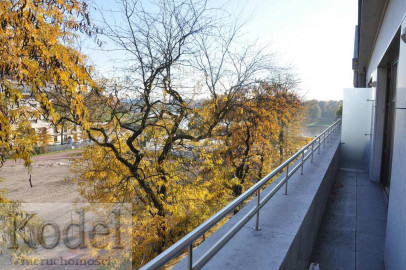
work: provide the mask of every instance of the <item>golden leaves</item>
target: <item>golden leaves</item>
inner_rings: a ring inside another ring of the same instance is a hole
[[[22,158],[29,164],[30,151],[37,142],[26,129],[21,130],[22,125],[29,126],[24,112],[28,112],[33,117],[38,117],[38,112],[48,116],[56,123],[59,119],[61,112],[56,110],[54,104],[59,97],[71,111],[64,112],[75,116],[76,120],[87,127],[86,112],[83,97],[88,91],[88,86],[96,86],[89,75],[89,69],[84,63],[84,57],[64,42],[75,35],[71,30],[77,30],[81,17],[87,16],[84,7],[80,1],[72,0],[67,1],[59,0],[57,5],[48,1],[38,0],[36,1],[0,1],[0,8],[0,94],[0,105],[2,117],[0,148],[0,154],[2,158],[10,154],[15,158]],[[33,97],[40,105],[40,109],[35,114],[32,109],[20,107],[20,102],[23,96],[23,90],[29,90],[24,93],[26,97]],[[19,139],[18,132],[22,131],[26,135],[24,139]],[[69,15],[71,11],[77,11],[77,16]],[[20,127],[13,130],[13,126]]]

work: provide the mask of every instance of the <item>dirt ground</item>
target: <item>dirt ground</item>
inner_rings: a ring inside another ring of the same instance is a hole
[[[62,203],[70,203],[83,202],[76,189],[76,185],[72,182],[64,179],[69,175],[69,169],[73,160],[81,155],[79,150],[70,151],[46,154],[33,157],[31,179],[33,187],[30,186],[28,169],[24,165],[23,160],[7,160],[4,165],[0,170],[0,178],[5,178],[5,181],[0,183],[0,189],[6,189],[5,197],[14,201],[26,202],[21,206],[26,211],[31,209],[39,216],[45,220],[50,219],[53,223],[60,219],[65,223],[69,224],[70,217],[72,216],[71,205]],[[62,245],[50,250],[37,250],[34,255],[39,258],[74,258],[79,256],[76,251],[71,251]],[[0,250],[0,269],[76,269],[65,266],[33,266],[11,265],[8,255],[8,250]],[[43,211],[42,215],[38,215],[39,210]]]
[[[33,157],[31,179],[33,187],[30,187],[28,170],[24,165],[22,160],[13,161],[8,159],[0,171],[0,178],[5,178],[5,181],[0,183],[0,189],[6,189],[5,197],[11,200],[32,203],[62,203],[84,201],[79,196],[74,183],[64,180],[69,174],[69,170],[73,158],[79,158],[80,151],[71,151],[46,154]]]
[[[96,260],[109,262],[116,258],[129,257],[129,249],[106,250],[92,249],[100,252],[96,254],[90,251],[90,232],[93,232],[94,224],[104,224],[112,232],[115,225],[115,217],[112,206],[101,204],[90,205],[81,197],[77,191],[75,183],[65,180],[68,175],[73,160],[80,157],[80,151],[75,150],[36,156],[33,159],[31,177],[33,187],[30,187],[28,170],[25,168],[22,160],[14,161],[8,160],[0,170],[0,177],[6,180],[0,183],[0,189],[6,189],[5,197],[11,200],[23,202],[20,207],[25,213],[34,214],[36,219],[32,221],[22,214],[27,223],[38,227],[30,232],[30,241],[37,247],[29,249],[27,243],[20,240],[17,244],[26,249],[16,256],[23,261],[12,265],[9,247],[11,240],[10,235],[6,233],[12,226],[2,232],[2,228],[6,227],[12,215],[0,216],[0,238],[0,270],[27,270],[46,270],[50,269],[61,270],[76,270],[101,269],[93,264]],[[78,227],[83,225],[84,230],[83,239],[84,247],[70,249],[65,241],[75,244],[80,243],[80,235]],[[50,248],[44,248],[38,239],[38,235],[41,235],[43,240],[49,246],[52,242],[57,244]],[[50,224],[45,230],[35,225],[35,220],[40,224]],[[110,234],[110,238],[105,238],[112,243],[115,243],[114,234]],[[25,257],[32,258],[34,263],[23,262]],[[122,240],[132,236],[121,233]],[[83,220],[81,216],[78,210],[83,211]],[[24,226],[20,222],[17,226]],[[129,232],[125,228],[122,232]],[[58,230],[52,229],[54,225]],[[5,207],[4,212],[9,210]],[[7,222],[1,224],[2,220]],[[84,259],[85,264],[81,264]],[[127,267],[122,269],[131,269]]]

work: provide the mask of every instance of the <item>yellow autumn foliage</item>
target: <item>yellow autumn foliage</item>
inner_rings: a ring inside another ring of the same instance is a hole
[[[35,133],[30,131],[30,120],[38,119],[40,115],[48,117],[55,122],[61,117],[55,108],[55,93],[59,93],[67,100],[66,105],[70,114],[85,127],[87,126],[86,117],[87,112],[83,100],[83,95],[87,90],[86,86],[96,87],[89,75],[90,69],[85,64],[85,57],[72,47],[78,29],[90,35],[92,31],[85,3],[77,0],[47,1],[43,0],[17,1],[6,0],[0,2],[0,145],[0,161],[3,162],[8,157],[24,159],[27,166],[31,162],[30,157],[34,145],[38,143],[38,137]],[[21,105],[23,96],[34,98],[41,105],[37,110]]]

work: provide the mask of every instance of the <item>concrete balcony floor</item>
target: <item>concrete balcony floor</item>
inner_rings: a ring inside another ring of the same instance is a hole
[[[383,260],[385,239],[387,208],[382,190],[380,185],[369,180],[367,173],[353,172],[347,172],[340,170],[338,174],[332,190],[320,230],[318,234],[317,241],[313,252],[311,261],[319,264],[321,270],[328,269],[343,269],[348,270],[355,269],[359,270],[366,269],[370,270],[379,269],[384,269],[384,265]]]

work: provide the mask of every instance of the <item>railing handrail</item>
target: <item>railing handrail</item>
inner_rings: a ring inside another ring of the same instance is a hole
[[[321,143],[325,141],[337,128],[341,121],[340,118],[306,145],[267,175],[256,183],[246,191],[203,223],[145,265],[141,269],[145,270],[150,269],[158,269],[163,266],[172,259],[179,255],[189,247],[189,269],[200,269],[226,243],[244,225],[256,214],[259,215],[259,211],[272,196],[285,184],[285,194],[287,194],[287,182],[291,175],[293,175],[299,167],[303,167],[304,162],[311,156],[313,162],[313,154],[316,149],[320,147]],[[241,204],[246,200],[255,194],[257,192],[258,200],[257,206],[252,209],[222,238],[192,266],[192,246],[194,242],[215,225],[232,212]],[[302,159],[300,163],[289,172],[287,170],[286,177],[282,180],[266,195],[261,202],[259,198],[260,190],[271,179],[279,173],[282,172],[285,167],[288,168],[290,163],[300,156],[302,154]],[[305,157],[305,152],[311,147],[311,152]],[[314,143],[318,141],[319,144],[314,149]],[[258,230],[258,218],[256,228]]]

